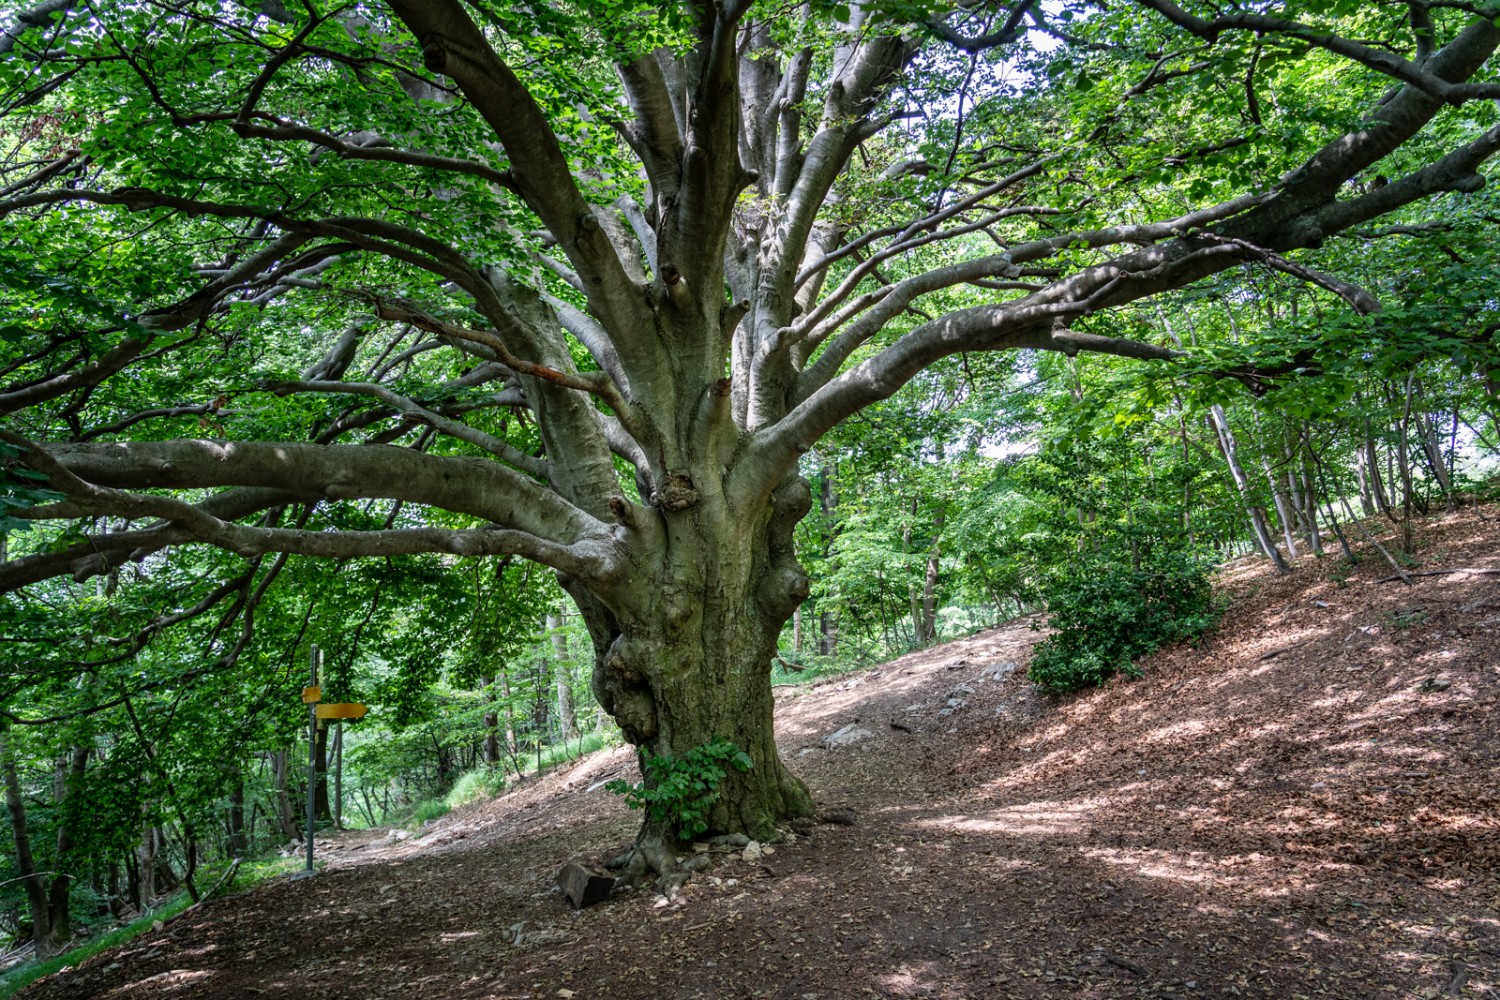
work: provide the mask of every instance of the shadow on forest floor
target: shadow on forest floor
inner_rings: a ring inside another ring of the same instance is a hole
[[[757,863],[725,853],[673,903],[639,891],[575,915],[562,904],[550,880],[567,857],[612,854],[631,838],[634,818],[598,785],[632,764],[628,750],[605,752],[440,821],[423,837],[395,844],[371,834],[330,846],[330,871],[304,883],[280,883],[219,903],[32,988],[25,998],[271,997],[616,998],[825,1000],[838,997],[1342,998],[1491,996],[1500,984],[1500,742],[1500,575],[1422,576],[1413,588],[1379,581],[1389,570],[1371,560],[1336,582],[1327,563],[1309,560],[1284,579],[1244,561],[1222,574],[1233,605],[1205,648],[1165,650],[1146,663],[1146,677],[1060,701],[1044,698],[1023,677],[1035,633],[1024,620],[812,687],[777,689],[782,750],[824,803],[852,808],[858,821],[782,842]],[[1432,520],[1423,539],[1426,568],[1500,567],[1494,508]],[[825,749],[821,737],[855,720],[873,735],[851,746]]]

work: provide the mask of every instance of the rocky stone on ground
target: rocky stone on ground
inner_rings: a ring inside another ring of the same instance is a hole
[[[608,873],[571,861],[563,867],[555,880],[572,907],[578,910],[591,906],[608,898],[617,880]]]
[[[822,742],[824,746],[830,749],[850,745],[871,737],[873,733],[869,730],[861,727],[856,723],[850,723],[833,733],[823,737]]]

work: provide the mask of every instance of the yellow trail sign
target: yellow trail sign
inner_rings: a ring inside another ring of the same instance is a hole
[[[316,717],[320,719],[330,720],[337,719],[361,719],[367,714],[367,706],[360,703],[336,703],[334,704],[318,704],[315,709]]]
[[[321,701],[321,687],[317,686],[305,686],[302,690],[302,701],[309,704]]]

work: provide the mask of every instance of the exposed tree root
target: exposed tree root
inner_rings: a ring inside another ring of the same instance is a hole
[[[677,862],[676,853],[664,838],[657,834],[643,832],[634,847],[611,861],[607,867],[617,872],[617,885],[629,887],[637,886],[650,875],[656,875],[656,886],[659,892],[670,897],[687,881],[691,873],[681,869]]]

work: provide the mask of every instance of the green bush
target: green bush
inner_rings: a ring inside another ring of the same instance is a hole
[[[605,786],[609,791],[623,796],[631,809],[644,808],[651,820],[668,826],[685,839],[706,831],[708,811],[716,800],[718,784],[727,775],[726,766],[744,772],[753,766],[752,759],[735,744],[720,736],[676,758],[649,756],[645,758],[645,782],[631,786],[622,780],[611,781]]]
[[[1214,564],[1202,554],[1181,550],[1158,551],[1138,569],[1105,556],[1084,557],[1057,574],[1044,589],[1054,634],[1036,646],[1028,675],[1033,682],[1056,694],[1101,684],[1116,673],[1140,676],[1132,660],[1167,643],[1196,638],[1216,617],[1209,574]]]

